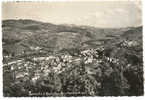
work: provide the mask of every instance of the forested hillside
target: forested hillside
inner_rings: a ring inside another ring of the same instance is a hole
[[[81,26],[62,24],[64,25],[55,25],[53,24],[30,20],[5,20],[2,22],[3,44],[3,84],[4,96],[16,97],[23,96],[136,96],[143,95],[143,55],[142,26],[138,27],[133,27],[113,29],[109,28],[99,28],[87,26]]]

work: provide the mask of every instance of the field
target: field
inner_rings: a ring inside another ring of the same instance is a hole
[[[142,30],[142,26],[138,27],[133,27],[113,29],[109,28],[99,28],[87,26],[65,25],[56,25],[49,23],[40,22],[31,20],[5,20],[2,22],[3,42],[3,92],[5,97],[12,97],[47,96],[140,96],[144,94],[143,91],[143,53]]]

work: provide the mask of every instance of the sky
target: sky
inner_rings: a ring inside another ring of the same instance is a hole
[[[69,2],[3,2],[2,7],[2,18],[3,20],[10,19],[30,19],[57,24],[68,24],[85,25],[89,25],[97,27],[108,28],[112,28],[129,27],[142,25],[142,13],[141,4],[140,0],[129,1],[129,0],[123,1],[125,0],[118,0],[116,1],[89,1]]]

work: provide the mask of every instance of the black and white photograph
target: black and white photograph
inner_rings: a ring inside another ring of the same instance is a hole
[[[2,35],[2,70],[3,74],[2,75],[3,81],[1,82],[3,90],[3,97],[103,97],[114,96],[112,97],[125,96],[144,96],[144,84],[143,61],[143,35],[142,12],[142,0],[112,0],[77,1],[79,2],[73,1],[65,1],[61,2],[57,1],[53,2],[44,1],[38,2],[28,1],[2,2],[2,17],[1,21]]]

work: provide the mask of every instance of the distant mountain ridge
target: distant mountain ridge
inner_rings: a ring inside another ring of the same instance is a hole
[[[136,38],[137,36],[142,37],[142,27],[143,26],[137,27],[122,28],[116,29],[111,29],[107,28],[103,29],[104,28],[98,28],[87,26],[67,25],[65,24],[61,25],[57,25],[49,23],[47,23],[31,20],[5,20],[3,21],[2,22],[3,44],[3,50],[4,50],[10,53],[14,52],[14,55],[17,55],[18,51],[19,52],[29,51],[29,48],[32,47],[39,47],[49,51],[60,51],[64,49],[82,49],[84,48],[98,46],[96,45],[100,43],[97,43],[99,39],[108,39],[107,35],[126,37]],[[11,48],[13,45],[16,48]],[[111,39],[114,37],[110,37]],[[9,50],[6,48],[10,48]],[[138,34],[135,33],[137,32]]]

